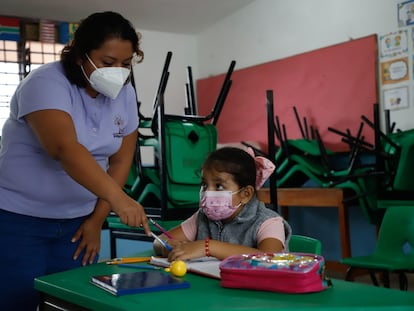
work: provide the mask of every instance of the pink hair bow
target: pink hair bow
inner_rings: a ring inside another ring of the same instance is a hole
[[[271,161],[265,157],[259,156],[255,156],[253,149],[250,147],[248,147],[247,152],[254,158],[256,166],[256,186],[255,184],[256,189],[257,189],[261,188],[267,179],[268,179],[275,169],[275,166],[272,161]]]

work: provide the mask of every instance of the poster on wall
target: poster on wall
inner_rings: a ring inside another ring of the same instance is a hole
[[[414,24],[414,0],[412,0],[408,1],[402,2],[398,4],[398,23],[399,27],[403,27],[407,26],[412,25]]]
[[[393,110],[397,109],[406,108],[409,106],[409,95],[408,86],[405,86],[401,87],[384,90],[384,108],[388,110]]]
[[[398,16],[398,25],[400,28],[383,34],[378,36],[379,81],[380,91],[380,102],[383,110],[398,110],[412,107],[412,101],[414,101],[414,4],[414,0],[401,1],[397,4]]]
[[[408,80],[409,78],[409,72],[408,57],[404,57],[406,58],[401,58],[384,62],[381,63],[381,81],[382,85],[397,83]]]
[[[407,30],[405,29],[394,32],[385,35],[379,36],[380,59],[384,59],[404,56],[408,54],[408,49]]]

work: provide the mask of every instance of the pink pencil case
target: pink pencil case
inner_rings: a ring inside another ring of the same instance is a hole
[[[223,260],[220,264],[221,286],[229,288],[236,288],[269,291],[287,293],[306,293],[322,291],[331,285],[330,280],[325,277],[325,262],[323,257],[315,254],[299,253],[258,253],[260,254],[239,255],[231,256]]]

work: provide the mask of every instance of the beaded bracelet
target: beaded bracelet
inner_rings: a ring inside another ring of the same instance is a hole
[[[210,257],[209,246],[209,240],[210,240],[208,236],[205,240],[205,256]]]

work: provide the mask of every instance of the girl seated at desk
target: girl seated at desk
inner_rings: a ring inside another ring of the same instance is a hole
[[[288,223],[276,212],[266,207],[264,203],[259,201],[254,190],[260,188],[273,171],[274,167],[273,163],[264,157],[256,157],[239,148],[225,147],[212,152],[205,161],[202,168],[202,183],[200,193],[200,206],[199,210],[176,227],[168,231],[168,236],[164,233],[159,237],[164,240],[173,248],[170,252],[159,242],[154,240],[154,250],[157,255],[168,256],[169,261],[180,260],[185,260],[209,256],[215,257],[221,260],[231,255],[264,252],[278,252],[287,251],[287,247],[291,234],[291,229]]]

